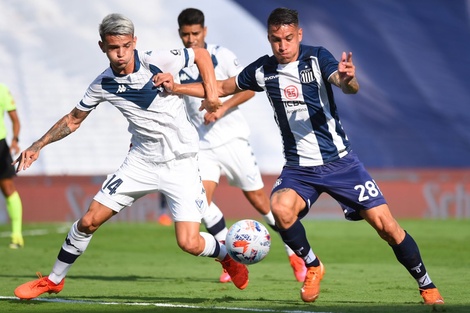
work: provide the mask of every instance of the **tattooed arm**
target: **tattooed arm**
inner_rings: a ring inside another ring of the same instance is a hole
[[[331,75],[329,79],[329,82],[340,88],[346,94],[353,94],[357,93],[359,89],[359,85],[355,76],[355,67],[352,60],[352,55],[351,51],[347,56],[345,51],[342,54],[341,60],[338,65],[338,71]]]
[[[37,160],[41,149],[48,144],[62,139],[78,129],[82,122],[88,115],[92,111],[82,111],[76,108],[74,108],[71,112],[63,117],[57,122],[38,140],[33,143],[30,147],[23,151],[13,163],[13,165],[18,164],[16,171],[25,170],[31,166],[33,162]]]

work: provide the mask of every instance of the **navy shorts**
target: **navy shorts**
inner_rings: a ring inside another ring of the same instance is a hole
[[[13,162],[10,152],[10,149],[5,139],[1,139],[3,140],[0,140],[0,179],[11,178],[16,175],[14,166],[10,164]]]
[[[358,158],[355,153],[349,152],[346,156],[338,160],[323,165],[310,167],[294,166],[285,166],[276,182],[271,194],[278,190],[286,188],[293,189],[303,198],[306,203],[306,208],[298,214],[300,218],[304,217],[308,212],[312,204],[317,200],[321,193],[325,192],[335,199],[340,205],[347,220],[361,220],[362,218],[359,214],[359,210],[366,210],[386,203],[382,193],[377,185]]]

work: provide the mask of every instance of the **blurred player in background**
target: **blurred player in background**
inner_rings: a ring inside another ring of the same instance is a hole
[[[231,185],[240,188],[245,196],[251,204],[263,217],[267,224],[277,231],[274,218],[270,210],[269,199],[265,192],[261,174],[248,139],[250,132],[249,126],[238,106],[254,96],[254,92],[248,90],[223,99],[223,105],[215,112],[200,111],[201,98],[186,96],[184,98],[191,122],[196,126],[199,136],[199,143],[200,151],[198,157],[202,180],[206,191],[209,207],[202,220],[208,232],[221,242],[225,241],[227,230],[223,214],[213,201],[213,195],[223,172]],[[178,15],[179,35],[186,48],[198,47],[207,49],[211,56],[217,80],[222,80],[237,75],[242,68],[233,52],[221,46],[206,43],[207,28],[203,12],[194,8],[187,8]],[[297,280],[302,282],[305,278],[306,270],[303,260],[296,255],[286,244],[285,246],[290,262]],[[181,83],[201,82],[201,78],[197,66],[191,66],[182,70],[179,75]],[[231,277],[224,271],[220,277],[220,282],[229,282]]]
[[[22,234],[22,204],[21,199],[16,189],[13,179],[16,173],[13,164],[12,154],[18,154],[20,151],[19,142],[20,122],[16,110],[16,104],[8,88],[4,84],[0,84],[0,171],[0,187],[6,202],[6,207],[11,223],[12,230],[10,248],[15,249],[24,247],[24,242]],[[12,140],[9,148],[6,140],[7,132],[4,120],[5,111],[7,112],[12,124]]]
[[[90,113],[102,102],[110,102],[128,119],[132,146],[120,168],[108,177],[92,201],[85,215],[73,224],[61,248],[50,275],[23,284],[15,289],[15,295],[21,299],[32,299],[44,293],[58,293],[63,289],[65,277],[75,261],[86,250],[94,232],[106,221],[126,207],[147,194],[159,191],[166,195],[174,221],[177,244],[184,251],[196,256],[212,257],[221,262],[223,268],[229,272],[236,287],[243,290],[248,284],[248,271],[246,266],[235,262],[228,256],[225,246],[221,244],[211,235],[199,231],[202,216],[207,206],[207,200],[201,180],[196,156],[198,151],[198,137],[193,125],[188,120],[182,98],[165,92],[162,88],[153,84],[152,78],[155,74],[163,71],[177,75],[182,68],[196,64],[202,76],[206,95],[204,108],[211,111],[217,109],[221,104],[217,94],[215,76],[209,53],[205,50],[196,48],[140,52],[135,49],[137,39],[134,35],[134,26],[131,20],[120,14],[110,14],[104,18],[99,27],[100,40],[99,45],[111,65],[91,83],[82,99],[71,112],[63,117],[44,135],[36,141],[17,158],[17,171],[26,170],[37,159],[42,148],[51,143],[64,138],[76,130]]]
[[[267,21],[268,38],[274,56],[265,55],[242,70],[237,76],[219,82],[219,96],[225,96],[246,90],[265,91],[271,103],[283,140],[285,160],[285,165],[272,191],[271,198],[271,208],[283,239],[297,254],[303,258],[308,269],[300,294],[303,301],[312,302],[318,298],[320,291],[320,282],[324,274],[324,267],[311,248],[304,227],[300,221],[308,212],[311,206],[324,191],[337,200],[348,220],[366,220],[391,247],[396,257],[416,281],[425,305],[443,304],[444,300],[428,274],[415,241],[395,220],[380,190],[354,152],[340,122],[332,88],[337,86],[346,94],[356,94],[359,89],[351,53],[343,52],[339,63],[324,47],[301,45],[302,30],[299,26],[297,11],[283,8],[273,10]],[[164,82],[164,87],[176,93],[205,96],[200,84],[184,85],[174,84],[173,80],[163,81],[169,77],[156,75],[155,83]]]

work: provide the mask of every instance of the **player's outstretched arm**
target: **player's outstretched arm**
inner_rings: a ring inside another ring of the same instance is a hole
[[[355,73],[355,67],[352,60],[352,52],[347,53],[343,51],[341,58],[341,60],[338,65],[338,71],[330,76],[329,82],[335,85],[340,88],[346,94],[356,94],[359,90],[359,85],[356,78]]]
[[[198,83],[180,84],[174,82],[174,79],[172,73],[159,73],[154,75],[152,79],[154,85],[159,87],[161,86],[169,93],[185,95],[203,98],[205,97],[205,91],[203,87],[202,83]]]
[[[254,91],[246,90],[235,94],[227,100],[223,102],[222,106],[215,112],[207,112],[204,116],[204,124],[208,125],[209,124],[216,121],[224,116],[226,112],[232,108],[236,107],[252,98],[255,94]]]
[[[13,163],[13,165],[17,165],[16,173],[17,172],[28,169],[32,164],[32,163],[38,159],[41,149],[48,144],[59,140],[67,136],[79,128],[81,123],[88,115],[91,111],[82,111],[74,108],[71,112],[63,117],[57,122],[38,140],[33,143],[30,147],[23,151]]]
[[[200,110],[205,109],[210,112],[215,112],[222,104],[218,96],[218,92],[217,83],[213,63],[211,57],[209,53],[206,49],[202,48],[193,47],[195,55],[195,59],[194,61],[198,69],[202,79],[202,85],[204,89],[205,93],[204,99],[201,106]]]
[[[206,98],[206,92],[204,88],[202,83],[198,83],[180,84],[174,82],[173,76],[169,73],[157,73],[152,79],[155,86],[163,86],[167,92],[175,94],[179,94],[197,97],[202,98]],[[225,80],[221,80],[217,81],[217,92],[220,97],[231,95],[243,91],[236,86],[235,77],[232,77]],[[247,92],[245,101],[249,98],[251,98],[250,93]]]

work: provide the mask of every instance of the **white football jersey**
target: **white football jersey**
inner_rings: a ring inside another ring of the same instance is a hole
[[[220,146],[235,138],[241,138],[248,139],[250,132],[249,127],[241,111],[236,107],[226,112],[224,116],[215,122],[208,125],[204,125],[204,118],[205,110],[199,111],[202,99],[188,96],[184,96],[189,116],[191,121],[197,129],[199,136],[199,147],[202,149],[209,149]],[[213,63],[217,80],[223,80],[237,75],[242,69],[235,54],[226,48],[217,45],[209,44],[205,47],[210,53]],[[182,70],[179,75],[182,84],[196,82],[200,82],[201,78],[197,67],[194,65]],[[220,98],[224,101],[228,98]]]
[[[176,49],[178,50],[140,52],[135,49],[135,69],[133,73],[124,76],[116,75],[111,68],[107,69],[90,84],[83,98],[76,107],[81,110],[86,111],[94,109],[101,103],[107,101],[117,108],[129,122],[128,130],[132,135],[131,142],[133,147],[143,158],[157,162],[164,162],[173,159],[196,154],[198,150],[198,135],[188,118],[182,96],[170,95],[161,88],[153,85],[152,78],[156,73],[170,72],[178,83],[178,73],[182,68],[194,65],[194,51],[190,49]]]

